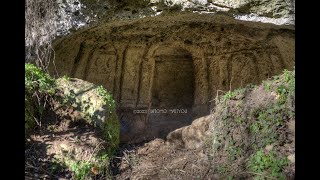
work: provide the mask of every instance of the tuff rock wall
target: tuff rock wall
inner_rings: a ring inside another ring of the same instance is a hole
[[[148,118],[134,115],[131,110],[138,109],[177,107],[175,108],[189,108],[194,118],[208,113],[212,107],[218,90],[226,90],[242,87],[250,83],[256,84],[267,78],[280,73],[285,69],[293,70],[295,59],[295,31],[293,26],[279,26],[254,22],[247,22],[236,20],[228,16],[220,15],[182,13],[179,14],[134,20],[113,22],[82,30],[54,42],[55,54],[55,64],[57,71],[51,66],[51,73],[57,75],[65,74],[104,86],[112,93],[119,107],[119,116],[130,117],[125,120],[124,132],[138,134],[147,128]]]

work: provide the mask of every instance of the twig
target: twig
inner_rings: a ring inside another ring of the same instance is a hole
[[[170,171],[167,167],[163,166],[163,167],[164,169],[168,171],[169,175],[172,173]]]
[[[218,90],[217,91],[216,97],[212,100],[208,102],[216,101],[215,102],[216,106],[219,102],[219,92],[225,93],[224,92],[226,91]],[[214,111],[214,108],[210,110],[212,111],[210,112],[214,113],[213,109]]]
[[[124,154],[124,159],[128,164],[131,168],[133,167],[129,160],[128,161],[129,157],[125,152],[123,152]]]
[[[210,163],[205,173],[202,178],[203,179],[206,177],[209,172],[211,168],[211,163]]]
[[[93,155],[98,147],[99,147],[102,142],[100,142],[95,148],[91,154],[89,160],[88,161],[90,162],[93,156]]]
[[[185,173],[186,173],[186,171],[179,169],[178,169],[174,171],[179,171]]]
[[[36,117],[33,117],[39,127],[41,127],[41,121],[39,122]]]
[[[213,101],[217,102],[218,100],[217,101],[219,94],[219,92],[224,92],[226,91],[218,90],[217,91],[216,97],[212,100],[208,101],[210,102],[214,102]]]
[[[231,84],[232,85],[233,76],[232,76],[230,81],[229,90],[230,92],[232,88]]]

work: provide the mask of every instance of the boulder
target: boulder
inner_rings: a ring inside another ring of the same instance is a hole
[[[79,116],[75,119],[83,119],[89,124],[101,129],[104,135],[104,139],[109,143],[109,147],[112,152],[117,147],[119,142],[120,124],[115,111],[115,103],[112,99],[111,95],[107,93],[105,89],[92,83],[75,78],[65,79],[67,78],[60,78],[56,80],[57,88],[61,93],[60,98],[61,104],[64,105],[71,106],[79,112]]]

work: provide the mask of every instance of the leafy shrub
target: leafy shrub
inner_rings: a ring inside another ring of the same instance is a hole
[[[111,113],[115,108],[115,102],[111,94],[107,92],[107,90],[102,86],[98,86],[98,88],[96,89],[99,96],[103,97],[104,102],[108,105],[110,110],[109,112]]]
[[[46,100],[50,96],[54,95],[55,91],[55,80],[50,77],[49,74],[46,73],[39,68],[32,64],[26,62],[25,67],[25,133],[26,133],[35,126],[37,121],[40,120],[43,114],[46,107],[45,104],[46,104]]]
[[[118,146],[120,140],[119,138],[120,130],[120,125],[117,117],[115,111],[115,102],[111,94],[102,86],[98,86],[96,89],[97,92],[99,96],[101,96],[108,107],[109,111],[109,117],[108,121],[103,128],[104,136],[107,140],[107,141],[111,143],[109,149],[109,150],[111,154],[115,152],[115,151]]]
[[[32,64],[28,63],[26,63],[25,66],[25,87],[27,92],[30,93],[37,91],[41,93],[48,93],[52,95],[54,92],[54,88],[53,88],[55,80],[51,78],[49,74],[46,73],[39,68]]]
[[[93,165],[91,163],[87,162],[78,161],[78,162],[71,164],[70,165],[71,170],[75,173],[75,178],[77,179],[81,179],[79,180],[85,179],[85,178],[90,172],[90,170]]]
[[[283,167],[287,165],[289,161],[285,158],[281,158],[276,155],[274,151],[266,152],[262,151],[264,150],[258,150],[250,159],[248,165],[249,169],[254,172],[261,175],[257,175],[256,174],[255,179],[265,179],[265,176],[263,176],[264,173],[266,176],[270,176],[277,179],[285,179],[285,177],[283,173],[282,174]]]

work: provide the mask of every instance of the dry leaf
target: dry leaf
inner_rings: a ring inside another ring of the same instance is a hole
[[[99,173],[99,168],[95,166],[94,165],[91,169],[92,173],[96,175],[100,174]]]

